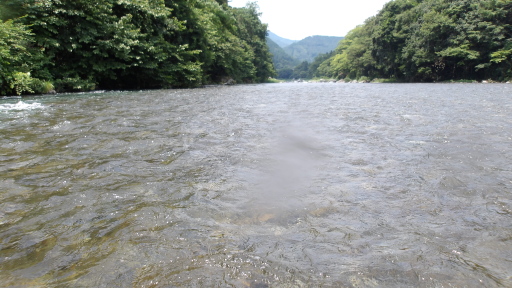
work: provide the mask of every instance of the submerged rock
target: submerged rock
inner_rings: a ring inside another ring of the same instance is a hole
[[[230,78],[223,84],[226,85],[235,85],[236,83],[236,81],[234,79]]]

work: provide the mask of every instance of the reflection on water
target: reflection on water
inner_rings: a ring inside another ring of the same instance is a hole
[[[0,99],[0,285],[4,287],[213,287],[508,287],[512,286],[512,114],[511,85],[450,84],[274,84],[182,90],[90,93],[33,98]]]

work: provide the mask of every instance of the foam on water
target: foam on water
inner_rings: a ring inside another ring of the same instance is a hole
[[[41,109],[45,107],[40,103],[36,102],[32,103],[26,103],[22,101],[20,101],[14,104],[9,103],[7,104],[0,104],[0,110],[6,111],[10,111],[14,110],[17,111],[28,110]]]

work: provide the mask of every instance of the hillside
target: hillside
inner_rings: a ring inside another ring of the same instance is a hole
[[[316,74],[328,77],[371,80],[377,78],[384,78],[407,82],[431,82],[461,80],[489,80],[507,81],[512,79],[512,0],[481,0],[477,1],[459,0],[428,0],[420,1],[396,0],[387,3],[377,15],[366,20],[365,24],[357,27],[348,33],[336,50],[335,54],[319,66]]]
[[[267,25],[260,22],[257,4],[251,3],[243,8],[231,8],[226,0],[206,0],[198,1],[178,0],[166,1],[108,0],[86,1],[35,1],[1,0],[0,5],[0,95],[14,95],[51,92],[84,91],[98,89],[115,90],[148,89],[178,87],[195,87],[211,83],[225,83],[229,78],[239,83],[266,82],[274,73],[272,60],[266,44]]]
[[[300,62],[289,55],[277,44],[269,37],[266,37],[267,43],[269,51],[272,55],[273,62],[277,75],[277,77],[281,79],[289,77],[293,68],[293,67],[297,66]]]
[[[267,37],[269,38],[280,47],[283,48],[292,44],[296,42],[298,42],[298,40],[292,40],[281,37],[270,31],[268,31],[268,35]]]
[[[311,36],[299,41],[291,44],[283,49],[287,54],[300,61],[305,61],[312,62],[317,55],[326,53],[330,52],[336,48],[343,37],[325,36]]]

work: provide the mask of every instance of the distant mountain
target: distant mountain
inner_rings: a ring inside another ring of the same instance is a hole
[[[270,53],[273,55],[273,61],[275,69],[277,70],[285,68],[293,67],[299,64],[300,62],[289,55],[276,43],[271,39],[268,37],[266,38]]]
[[[299,41],[297,40],[292,40],[283,38],[277,35],[270,31],[268,31],[268,35],[267,37],[269,38],[279,46],[282,48]]]
[[[282,79],[305,79],[315,77],[314,73],[322,62],[329,57],[333,55],[331,52],[338,46],[338,42],[344,37],[318,36],[311,36],[299,41],[295,41],[283,38],[269,31],[269,35],[266,39],[269,50],[273,57],[274,67],[277,73],[277,78]],[[274,40],[281,41],[281,45]],[[283,47],[288,42],[288,46]],[[317,61],[314,60],[318,56]]]
[[[312,62],[316,56],[320,54],[327,53],[334,50],[338,45],[339,41],[343,39],[343,37],[325,36],[311,36],[297,42],[291,44],[283,48],[286,53],[296,59],[300,61],[305,61]]]
[[[273,55],[272,57],[275,69],[277,73],[277,78],[281,79],[285,79],[290,78],[293,73],[293,67],[297,66],[301,62],[289,55],[276,43],[269,37],[266,38],[270,53]]]

